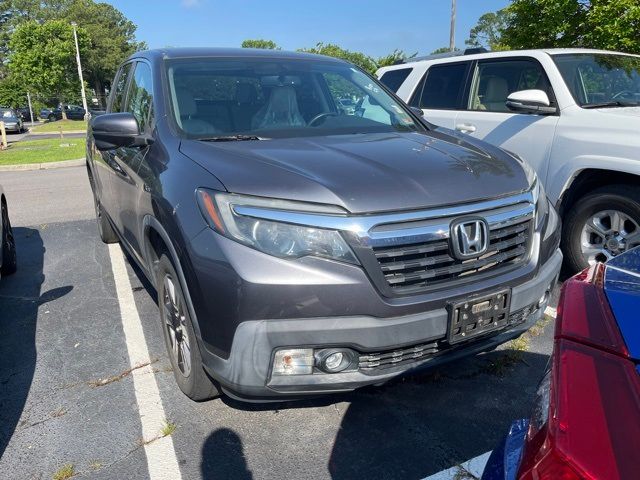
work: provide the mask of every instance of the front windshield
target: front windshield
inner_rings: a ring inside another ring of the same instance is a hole
[[[224,136],[255,136],[261,138],[399,131],[415,131],[423,128],[414,121],[409,113],[381,88],[378,83],[351,65],[333,62],[283,59],[228,58],[191,58],[167,61],[169,84],[174,115],[177,124],[187,137],[200,139]]]
[[[0,109],[0,115],[5,118],[14,117],[15,115],[16,114],[12,111],[14,110],[6,109]]]
[[[601,54],[564,54],[552,56],[575,100],[582,107],[615,106],[633,106],[640,105],[640,57],[627,55]]]

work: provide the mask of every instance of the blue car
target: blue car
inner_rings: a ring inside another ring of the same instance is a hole
[[[610,260],[605,264],[597,264],[565,282],[559,302],[553,352],[548,369],[538,388],[536,400],[531,419],[515,421],[502,444],[493,451],[482,476],[482,480],[577,479],[623,479],[640,478],[640,336],[640,246]]]

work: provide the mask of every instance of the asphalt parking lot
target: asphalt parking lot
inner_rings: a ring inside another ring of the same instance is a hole
[[[151,464],[156,444],[175,452],[178,475],[184,479],[215,478],[332,478],[421,479],[458,465],[493,449],[514,418],[528,417],[533,396],[551,350],[553,319],[547,316],[530,334],[497,350],[375,388],[296,403],[259,405],[243,404],[224,398],[196,404],[183,396],[175,384],[162,339],[154,291],[126,261],[126,280],[113,276],[122,257],[121,250],[102,244],[97,235],[89,187],[84,166],[54,170],[0,173],[0,181],[6,190],[18,248],[19,273],[0,282],[0,461],[0,477],[11,479],[48,479],[68,463],[83,478],[177,478]],[[140,325],[150,364],[131,371],[132,346],[123,329],[123,307],[132,297],[134,317]],[[149,434],[147,412],[140,407],[140,380],[155,379],[159,400],[150,410],[163,413],[172,433]],[[459,478],[474,478],[477,473],[458,469]]]

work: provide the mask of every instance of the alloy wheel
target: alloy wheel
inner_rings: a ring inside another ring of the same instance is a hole
[[[581,250],[584,260],[591,265],[597,262],[603,262],[633,247],[640,245],[640,226],[637,220],[620,210],[602,210],[589,217],[582,228],[581,237]]]
[[[167,331],[171,355],[180,372],[184,377],[188,377],[191,372],[191,344],[186,324],[185,304],[183,298],[176,288],[173,278],[168,274],[164,276],[163,285],[163,290],[164,294],[163,303],[163,314],[164,324]]]

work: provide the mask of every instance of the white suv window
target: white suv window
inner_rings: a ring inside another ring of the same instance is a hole
[[[469,109],[496,112],[510,112],[505,102],[507,98],[511,93],[522,90],[537,89],[545,91],[553,99],[550,85],[546,75],[539,63],[532,59],[513,59],[515,60],[482,61],[477,64],[469,98]]]
[[[459,63],[431,66],[427,72],[409,105],[424,109],[458,110],[463,109],[462,104],[462,99],[467,78],[467,74],[469,62]]]

